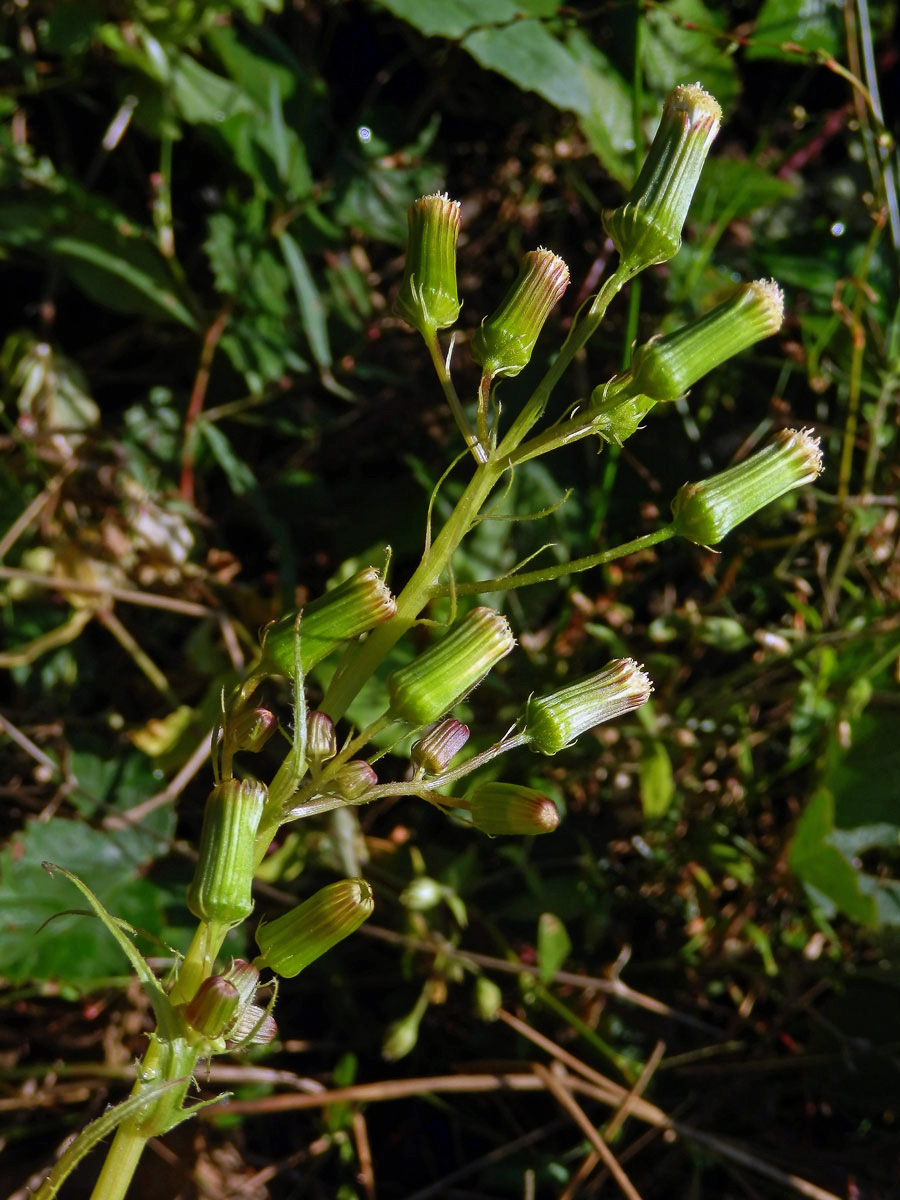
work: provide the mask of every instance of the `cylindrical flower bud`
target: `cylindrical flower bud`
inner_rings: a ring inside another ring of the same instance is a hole
[[[498,783],[490,783],[474,790],[469,800],[472,820],[476,828],[489,835],[535,835],[551,832],[557,828],[560,820],[558,809],[550,798],[533,789],[517,785]]]
[[[261,707],[257,707],[240,712],[234,718],[230,718],[226,726],[226,737],[235,751],[259,752],[277,728],[277,718],[273,712]]]
[[[548,696],[529,699],[523,714],[524,732],[532,749],[551,756],[568,746],[581,734],[601,723],[636,709],[647,701],[652,691],[652,685],[646,673],[631,659],[615,659],[599,672]]]
[[[268,791],[263,783],[231,779],[222,782],[215,787],[206,802],[196,869],[187,894],[187,903],[193,914],[204,921],[232,925],[244,920],[252,911],[253,903],[251,891],[254,872],[254,840]]]
[[[377,569],[369,566],[304,607],[300,620],[300,662],[305,673],[339,646],[342,641],[359,636],[392,617],[396,610],[396,602]],[[297,614],[292,613],[270,624],[263,634],[263,665],[270,670],[292,676],[294,668],[294,648],[296,636]]]
[[[229,1047],[236,1045],[264,1045],[272,1041],[277,1035],[277,1025],[273,1017],[262,1008],[255,1005],[248,1005],[240,1014],[227,1033],[227,1043]]]
[[[603,213],[603,224],[620,255],[622,265],[633,272],[674,257],[680,247],[683,225],[710,146],[718,131],[722,116],[719,104],[697,84],[676,86],[667,98],[659,127],[644,164],[625,204]]]
[[[515,376],[529,363],[538,336],[550,312],[562,296],[569,283],[569,271],[565,262],[549,250],[540,248],[525,255],[517,278],[498,309],[483,322],[472,338],[471,351],[474,361],[481,365],[485,374],[491,376]]]
[[[339,768],[332,777],[329,784],[329,789],[349,800],[359,799],[378,783],[378,778],[376,773],[369,763],[362,760],[350,760]]]
[[[309,761],[316,768],[335,757],[337,750],[336,736],[334,723],[328,715],[319,711],[310,711],[307,716],[307,741],[306,754]]]
[[[500,614],[486,607],[477,607],[471,611],[439,642],[408,665],[398,669],[388,676],[386,685],[390,700],[390,711],[393,716],[418,726],[432,723],[445,714],[482,680],[496,663],[513,649],[515,640],[507,620]]]
[[[433,336],[436,330],[453,325],[457,320],[461,306],[457,296],[456,262],[457,243],[461,220],[459,203],[441,193],[421,198],[413,203],[408,213],[409,235],[404,273],[395,307],[398,314],[427,338]]]
[[[255,961],[258,966],[267,966],[283,977],[291,978],[358,928],[372,914],[374,903],[371,888],[365,880],[352,878],[339,881],[325,887],[290,912],[268,923],[262,924],[255,935],[261,954]]]
[[[259,980],[260,972],[251,962],[243,959],[235,959],[228,970],[222,976],[237,989],[239,996],[241,1009],[253,1000]]]
[[[208,1037],[219,1037],[235,1018],[240,1006],[240,995],[237,988],[232,982],[221,976],[213,976],[204,980],[193,999],[185,1006],[184,1013],[188,1022],[194,1029]]]
[[[631,367],[631,391],[642,394],[657,402],[677,400],[699,379],[720,364],[760,340],[777,332],[783,321],[783,294],[775,281],[758,280],[741,286],[734,295],[700,319],[667,336],[655,338],[635,350]]]
[[[413,764],[431,774],[437,774],[445,770],[454,757],[459,753],[468,741],[470,734],[469,728],[454,718],[448,717],[438,722],[427,731],[422,738],[413,745],[410,755]]]
[[[768,446],[744,461],[706,480],[682,485],[672,503],[675,530],[678,534],[700,545],[711,546],[719,542],[737,525],[786,492],[816,479],[822,470],[822,455],[818,439],[807,430],[785,430],[779,432]]]

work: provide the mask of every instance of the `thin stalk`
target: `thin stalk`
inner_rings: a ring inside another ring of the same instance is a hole
[[[603,285],[585,315],[574,323],[557,357],[540,382],[499,446],[499,455],[511,455],[544,412],[553,390],[576,355],[584,346],[599,326],[612,299],[636,272],[634,269],[625,269],[621,263]]]
[[[488,453],[470,426],[458,397],[447,363],[441,351],[436,332],[425,340],[446,399],[460,432],[477,463],[484,464],[488,458]]]
[[[651,547],[676,536],[675,524],[669,524],[643,536],[596,554],[529,572],[522,572],[487,580],[455,584],[453,588],[446,586],[435,587],[432,592],[433,596],[449,595],[451,591],[456,595],[481,594],[496,591],[506,591],[511,589],[554,580],[571,574],[575,574]]]
[[[350,657],[340,675],[332,681],[319,708],[336,722],[344,713],[363,685],[396,643],[413,624],[433,593],[433,585],[446,568],[459,544],[471,528],[484,502],[505,470],[505,465],[494,459],[478,466],[473,477],[448,520],[397,599],[397,610],[393,617],[376,628]]]

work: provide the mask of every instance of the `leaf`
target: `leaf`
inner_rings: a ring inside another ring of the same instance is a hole
[[[178,295],[169,264],[156,246],[151,233],[132,222],[124,213],[100,197],[85,191],[75,181],[56,175],[41,188],[29,187],[25,197],[14,194],[0,203],[0,245],[27,250],[50,259],[63,269],[80,289],[106,308],[154,317],[168,317],[194,330],[198,326],[182,295]]]
[[[314,358],[321,368],[331,367],[332,360],[324,309],[321,298],[305,258],[297,242],[288,231],[279,234],[279,242],[287,269],[291,278],[300,311],[301,322]]]
[[[694,212],[707,211],[720,215],[724,209],[731,217],[754,213],[796,195],[798,188],[795,183],[777,177],[756,163],[744,160],[712,157],[705,164],[692,204]]]
[[[550,982],[555,974],[563,965],[572,949],[572,944],[563,922],[554,913],[546,912],[539,916],[537,935],[537,952],[540,980],[546,984]]]
[[[789,849],[788,860],[790,867],[805,885],[821,895],[847,916],[871,927],[877,927],[878,921],[876,901],[861,888],[859,874],[851,864],[829,840],[834,824],[834,799],[830,791],[822,787],[814,794],[799,820]]]
[[[65,1180],[83,1158],[103,1139],[115,1130],[123,1121],[145,1109],[148,1103],[179,1086],[182,1081],[175,1079],[145,1085],[138,1094],[130,1096],[116,1105],[109,1108],[87,1125],[68,1146],[54,1165],[34,1196],[34,1200],[53,1200]],[[222,1098],[216,1097],[210,1103]]]
[[[95,744],[85,739],[74,740],[69,770],[77,785],[71,796],[73,804],[84,817],[93,819],[119,813],[126,817],[129,811],[159,791],[159,780],[152,766],[142,754],[135,752],[106,757],[99,753]],[[123,855],[128,855],[135,864],[148,864],[168,851],[171,838],[175,830],[176,816],[173,805],[164,805],[149,814],[146,819],[110,833]]]
[[[282,198],[285,193],[294,200],[309,195],[312,179],[304,146],[295,129],[285,123],[278,86],[266,86],[265,95],[258,101],[241,86],[208,69],[188,55],[179,55],[174,64],[172,74],[172,93],[180,115],[187,123],[205,126],[226,144],[234,161],[264,192]]]
[[[644,35],[642,41],[642,59],[648,83],[663,94],[679,83],[698,81],[727,109],[736,98],[738,91],[738,78],[733,60],[721,52],[709,30],[724,30],[726,16],[719,6],[712,10],[700,0],[670,0],[669,3],[652,6],[644,19]]]
[[[843,0],[769,0],[765,0],[755,22],[754,35],[745,53],[748,59],[770,58],[787,59],[796,63],[796,52],[785,48],[786,43],[813,51],[822,50],[831,55],[837,55],[843,46]]]
[[[163,934],[164,922],[161,899],[152,883],[141,877],[145,863],[135,861],[115,832],[100,832],[79,821],[56,818],[46,822],[32,821],[12,838],[0,856],[0,973],[15,984],[47,979],[87,989],[102,980],[123,974],[122,954],[99,921],[83,916],[53,917],[72,908],[72,888],[63,876],[49,877],[40,864],[45,861],[62,862],[94,883],[98,900],[120,918],[156,938]]]
[[[671,764],[667,750],[661,741],[655,740],[646,748],[640,763],[640,790],[642,807],[645,821],[657,820],[666,814],[675,795],[675,788]]]
[[[427,36],[442,36],[455,40],[484,67],[510,80],[522,90],[534,92],[560,110],[573,112],[580,118],[584,132],[607,169],[622,183],[630,181],[631,171],[627,158],[631,136],[631,99],[627,86],[602,53],[579,30],[566,30],[559,37],[546,22],[523,14],[523,7],[508,0],[380,0],[384,6]]]

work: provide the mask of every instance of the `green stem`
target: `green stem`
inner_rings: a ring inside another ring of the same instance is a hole
[[[489,494],[509,465],[509,458],[544,411],[552,391],[577,353],[597,329],[612,299],[636,271],[621,264],[603,286],[584,317],[573,326],[558,356],[496,450],[487,461],[479,462],[474,475],[450,517],[398,598],[395,616],[376,628],[353,654],[326,692],[320,708],[336,722],[395,644],[412,625],[430,598],[440,593],[434,586],[450,562],[453,554],[472,526]],[[446,368],[436,351],[436,339],[432,353],[442,383]],[[444,386],[449,400],[456,395],[450,380],[450,391]]]
[[[466,443],[477,463],[482,464],[488,460],[488,453],[471,428],[462,408],[446,362],[441,351],[436,332],[425,340],[446,399],[459,429]]]
[[[456,584],[452,589],[447,586],[436,586],[432,592],[433,596],[456,595],[480,594],[511,589],[554,580],[571,574],[575,574],[651,547],[670,539],[677,534],[674,525],[670,524],[648,534],[602,552],[530,572],[522,572],[487,580]]]
[[[133,1123],[126,1121],[117,1130],[110,1146],[102,1169],[91,1195],[91,1200],[121,1200],[126,1194],[148,1138],[137,1130]]]
[[[576,355],[584,346],[599,326],[612,299],[636,272],[633,268],[626,268],[620,263],[616,270],[605,282],[585,315],[574,323],[558,355],[502,441],[499,448],[499,456],[512,455],[526,435],[543,414],[553,390]]]
[[[336,722],[344,713],[363,685],[396,643],[411,627],[433,593],[433,585],[446,568],[454,552],[473,524],[484,502],[505,469],[505,465],[493,459],[478,466],[473,477],[448,520],[397,599],[397,610],[392,618],[375,629],[352,655],[328,689],[319,708]]]

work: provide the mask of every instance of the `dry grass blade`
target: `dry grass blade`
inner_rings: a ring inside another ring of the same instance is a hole
[[[602,1137],[567,1088],[564,1081],[558,1078],[542,1064],[534,1063],[533,1069],[538,1077],[543,1080],[549,1090],[557,1101],[572,1118],[586,1136],[628,1200],[642,1200],[640,1195]]]
[[[623,1102],[614,1114],[605,1131],[607,1143],[613,1139],[622,1127],[630,1112],[633,1101],[642,1095],[665,1053],[665,1044],[659,1041],[642,1069],[640,1074]],[[578,1171],[561,1194],[557,1200],[572,1200],[584,1182],[599,1163],[602,1156],[596,1150],[590,1152],[583,1161]]]
[[[661,1109],[640,1098],[593,1069],[515,1016],[500,1009],[498,1013],[499,1019],[581,1075],[589,1083],[580,1086],[572,1079],[569,1085],[574,1091],[584,1091],[603,1103],[618,1107],[629,1101],[630,1114],[651,1125],[671,1130],[681,1137],[706,1146],[730,1161],[737,1162],[811,1200],[841,1200],[838,1196],[792,1173],[785,1172],[760,1158],[751,1150],[716,1135],[707,1133],[670,1117]]]

